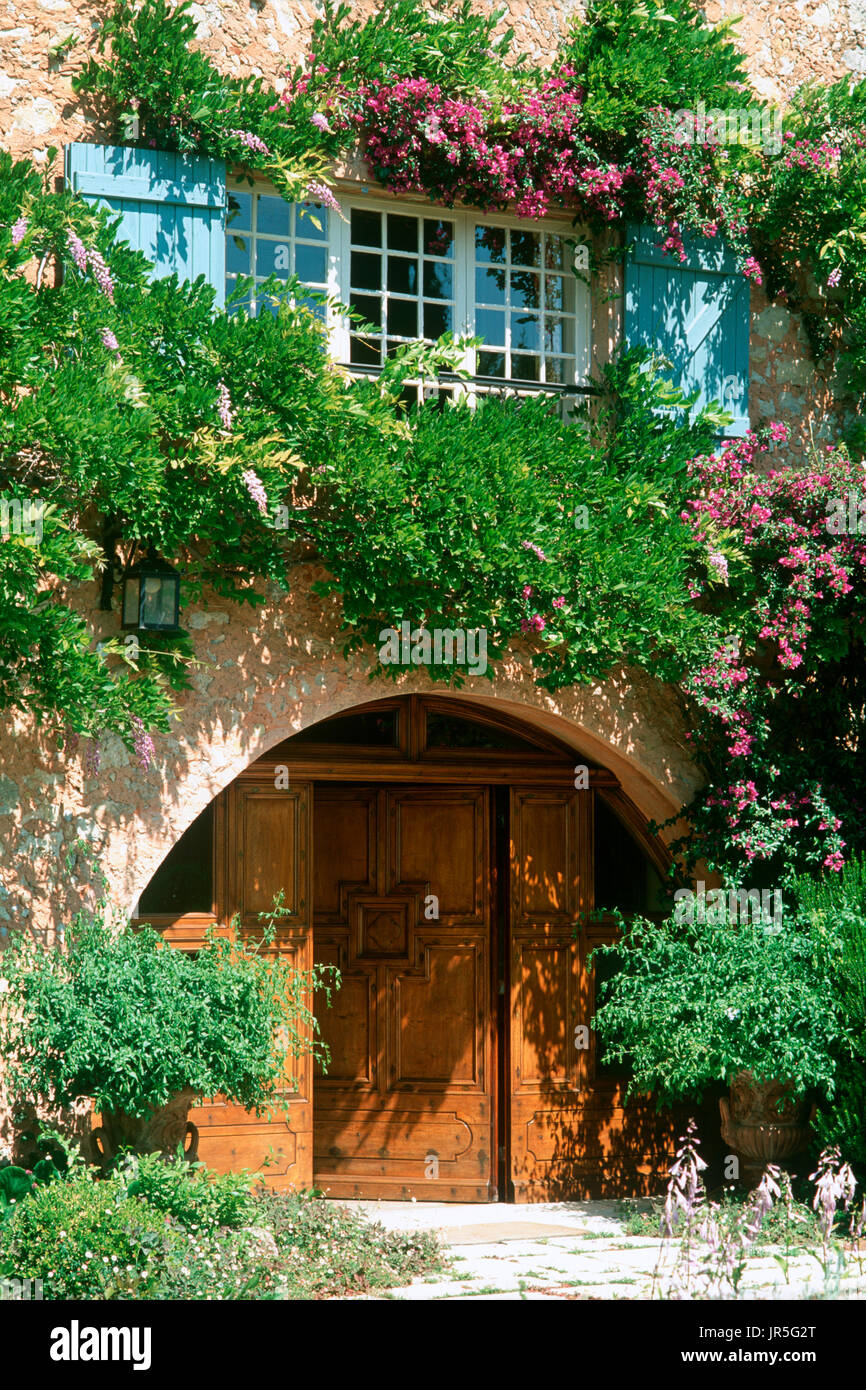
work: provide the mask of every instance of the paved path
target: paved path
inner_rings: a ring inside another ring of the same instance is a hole
[[[456,1300],[647,1299],[658,1295],[671,1279],[677,1245],[654,1238],[626,1236],[618,1202],[554,1203],[527,1205],[349,1201],[342,1204],[361,1211],[391,1230],[433,1229],[447,1244],[452,1262],[450,1272],[375,1296],[407,1301]],[[866,1250],[849,1257],[846,1268],[827,1282],[821,1262],[809,1254],[792,1257],[786,1274],[771,1250],[765,1248],[749,1261],[741,1296],[753,1299],[797,1299],[823,1293],[836,1298],[866,1298]]]

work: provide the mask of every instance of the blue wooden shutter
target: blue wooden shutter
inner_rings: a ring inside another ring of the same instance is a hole
[[[635,249],[625,264],[625,341],[631,346],[644,345],[663,354],[673,365],[673,381],[687,393],[700,389],[699,407],[714,399],[735,419],[722,431],[725,437],[742,437],[749,429],[748,404],[749,366],[749,281],[737,272],[734,254],[717,238],[683,237],[687,260],[682,263],[661,251],[661,235],[654,227],[629,225],[626,236]]]
[[[219,306],[225,303],[225,229],[226,183],[224,162],[174,153],[75,142],[65,148],[66,178],[71,188],[89,200],[109,208],[123,218],[117,235],[152,262],[157,277],[176,273],[180,279],[194,280],[201,274],[215,287]]]

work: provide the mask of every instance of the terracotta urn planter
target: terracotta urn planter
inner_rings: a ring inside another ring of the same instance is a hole
[[[175,1094],[164,1106],[154,1108],[142,1116],[133,1116],[121,1111],[104,1111],[100,1116],[101,1124],[90,1131],[91,1155],[94,1162],[105,1168],[122,1149],[130,1149],[139,1154],[158,1153],[166,1159],[175,1155],[178,1144],[184,1145],[184,1157],[191,1163],[197,1158],[199,1136],[197,1127],[188,1119],[189,1110],[197,1095],[192,1089],[185,1089]]]
[[[741,1161],[741,1179],[750,1187],[758,1184],[768,1163],[784,1165],[785,1161],[800,1152],[808,1143],[816,1106],[807,1099],[792,1098],[790,1083],[776,1080],[757,1082],[751,1072],[739,1072],[730,1083],[729,1098],[720,1099],[722,1139]]]

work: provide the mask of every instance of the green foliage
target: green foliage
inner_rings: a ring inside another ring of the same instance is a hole
[[[324,503],[313,516],[310,535],[332,576],[319,588],[340,590],[351,646],[366,641],[378,647],[380,630],[401,624],[487,629],[491,657],[535,614],[542,618],[534,659],[541,683],[550,689],[603,676],[615,663],[628,660],[651,667],[661,678],[680,675],[687,655],[702,651],[710,633],[705,619],[682,604],[688,571],[695,558],[681,516],[688,457],[711,445],[714,415],[689,416],[681,395],[646,372],[643,352],[628,354],[604,375],[606,399],[588,428],[565,424],[545,398],[516,403],[492,397],[440,411],[432,404],[411,412],[407,431],[361,457],[345,450],[327,466]],[[431,675],[449,678],[448,668],[431,667]]]
[[[337,148],[318,137],[316,151],[299,121],[287,125],[272,111],[276,96],[257,76],[238,78],[223,75],[212,61],[192,46],[196,29],[191,0],[152,0],[142,5],[119,0],[99,30],[97,53],[112,53],[108,63],[92,57],[72,81],[76,92],[89,97],[98,110],[119,120],[124,141],[154,142],[158,148],[191,152],[263,169],[288,198],[301,198],[311,178],[322,178],[327,170],[326,156]],[[240,137],[254,134],[261,148]]]
[[[750,1071],[759,1079],[789,1080],[798,1096],[816,1087],[831,1097],[835,1087],[835,1057],[846,1036],[846,1023],[830,1000],[829,982],[834,966],[835,944],[819,931],[811,933],[790,922],[722,924],[636,921],[624,925],[620,943],[596,948],[601,955],[612,955],[619,969],[601,988],[602,1002],[594,1022],[605,1044],[605,1062],[628,1060],[634,1069],[629,1092],[654,1092],[660,1104],[701,1095],[714,1081],[729,1083],[739,1071]]]
[[[357,20],[350,5],[326,0],[322,15],[313,26],[309,48],[331,82],[341,81],[350,89],[375,81],[386,83],[401,77],[423,78],[457,94],[483,90],[491,95],[509,93],[525,65],[525,55],[512,55],[513,28],[496,35],[498,25],[508,11],[505,5],[480,15],[469,0],[434,0],[421,7],[413,0],[385,0],[369,15]]]
[[[275,531],[274,512],[302,477],[343,448],[364,448],[368,436],[397,428],[391,396],[362,393],[327,362],[319,319],[287,301],[296,285],[273,281],[278,311],[252,320],[213,312],[214,290],[201,279],[180,286],[174,276],[148,284],[145,258],[114,241],[106,216],[68,192],[50,193],[31,164],[0,154],[0,502],[6,502],[0,562],[0,707],[30,709],[54,724],[94,736],[109,728],[133,745],[132,719],[164,730],[173,711],[171,688],[184,685],[192,650],[188,638],[146,637],[136,660],[117,638],[96,649],[84,614],[69,594],[99,580],[107,551],[130,563],[152,546],[183,570],[183,603],[199,598],[204,586],[234,601],[261,604],[264,581],[285,587],[287,554],[298,530]],[[111,297],[89,268],[82,274],[70,254],[70,235],[109,266]],[[66,260],[66,275],[57,289],[42,272],[53,258]],[[222,429],[217,407],[224,386],[232,404],[232,428]],[[252,477],[265,489],[269,510],[263,515],[248,488]],[[10,229],[23,222],[26,231],[16,247]],[[14,524],[37,514],[42,526]],[[113,334],[118,350],[105,346],[104,334]]]
[[[41,1279],[46,1299],[120,1299],[157,1297],[157,1272],[173,1242],[173,1234],[164,1217],[146,1204],[125,1195],[120,1177],[97,1181],[87,1174],[36,1188],[17,1205],[11,1219],[0,1226],[0,1268],[20,1279]]]
[[[559,50],[558,60],[570,64],[585,92],[584,110],[591,138],[610,159],[634,147],[647,113],[655,107],[696,110],[699,100],[709,110],[741,107],[744,103],[743,87],[747,80],[744,56],[731,41],[737,19],[710,26],[701,11],[688,0],[591,0],[584,19],[575,19]],[[750,90],[747,97],[749,105],[762,106]]]
[[[237,1228],[255,1223],[256,1215],[256,1200],[251,1190],[251,1175],[246,1172],[217,1174],[201,1163],[191,1164],[183,1159],[166,1160],[161,1155],[130,1155],[123,1163],[121,1170],[128,1196],[140,1198],[154,1209],[171,1216],[180,1226],[192,1230],[207,1230],[219,1227]]]
[[[438,1272],[443,1268],[443,1253],[437,1236],[431,1231],[389,1231],[357,1212],[323,1199],[321,1192],[265,1192],[261,1194],[259,1210],[261,1223],[273,1232],[279,1246],[290,1298],[308,1298],[329,1295],[355,1296],[377,1289],[409,1283],[413,1277]]]
[[[220,1093],[258,1114],[286,1099],[294,1085],[290,1072],[300,1057],[311,1051],[324,1064],[328,1056],[306,1002],[310,989],[323,988],[329,1002],[333,973],[330,967],[298,972],[273,946],[272,923],[256,938],[240,935],[236,922],[226,936],[212,930],[195,958],[169,946],[150,927],[110,929],[101,919],[79,915],[67,930],[63,947],[47,949],[18,935],[0,960],[0,976],[7,982],[9,1007],[2,1023],[4,1052],[13,1058],[9,1065],[10,1087],[29,1098],[50,1096],[60,1105],[90,1096],[97,1109],[143,1116],[186,1087],[204,1097]]]
[[[430,1232],[389,1232],[315,1193],[250,1192],[251,1174],[216,1175],[201,1166],[149,1157],[127,1160],[120,1170],[103,1179],[73,1163],[68,1178],[29,1188],[0,1227],[0,1275],[42,1280],[45,1299],[296,1299],[359,1294],[404,1283],[443,1268],[441,1246]]]
[[[803,918],[838,941],[839,949],[830,983],[833,999],[848,1024],[847,1045],[838,1056],[836,1093],[831,1103],[822,1107],[816,1119],[815,1126],[822,1147],[836,1145],[863,1178],[866,1174],[866,858],[861,855],[847,863],[840,873],[817,880],[802,878],[797,884],[799,909]]]

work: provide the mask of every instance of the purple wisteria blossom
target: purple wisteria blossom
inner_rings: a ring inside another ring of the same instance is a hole
[[[96,250],[90,249],[87,253],[87,261],[92,271],[100,290],[110,302],[114,304],[114,284],[109,270],[101,254]]]
[[[542,549],[532,542],[524,540],[521,544],[523,548],[532,552],[539,560],[546,561],[547,558]]]
[[[131,716],[133,735],[134,750],[139,764],[144,770],[148,769],[154,758],[155,748],[149,733],[145,729],[142,719],[138,716]]]
[[[310,121],[316,128],[324,132],[330,133],[332,129],[326,116],[322,113],[317,111],[312,114]]]
[[[725,584],[728,580],[728,562],[726,557],[719,552],[711,552],[708,558],[708,562],[710,566]]]
[[[249,469],[242,472],[242,480],[250,496],[262,514],[267,516],[268,510],[268,503],[266,491],[260,479],[253,470]]]
[[[305,197],[310,201],[318,203],[327,208],[336,212],[340,211],[339,203],[330,187],[319,180],[313,180],[307,185]]]
[[[87,251],[83,243],[80,238],[74,230],[70,228],[67,233],[67,243],[74,262],[79,271],[83,274],[87,272]]]
[[[834,288],[840,284],[842,272],[840,267],[836,267],[830,274],[827,279],[827,287]]]
[[[90,738],[87,742],[85,749],[84,763],[85,767],[85,774],[90,777],[95,777],[98,773],[100,765],[101,755],[100,746],[98,740],[94,738]]]
[[[11,237],[13,248],[17,248],[23,240],[28,228],[28,221],[26,217],[20,216],[13,225],[11,229]]]
[[[101,341],[106,348],[111,351],[119,352],[119,343],[114,333],[109,328],[103,328],[101,335]]]
[[[235,129],[230,129],[229,134],[234,137],[251,152],[267,156],[270,152],[269,147],[258,136],[251,132]]]
[[[231,399],[229,391],[225,383],[221,381],[218,388],[219,392],[216,409],[224,429],[228,431],[232,429],[233,413]]]

